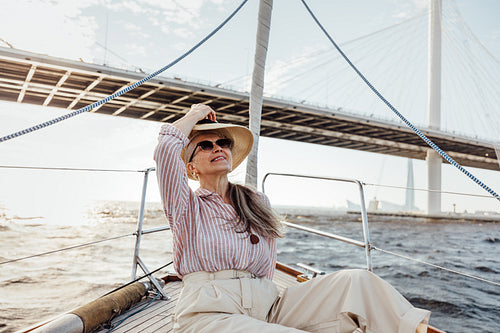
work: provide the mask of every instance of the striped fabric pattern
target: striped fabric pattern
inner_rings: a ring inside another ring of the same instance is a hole
[[[201,271],[213,272],[230,269],[245,270],[258,276],[272,279],[276,260],[276,239],[270,239],[259,236],[260,240],[257,244],[251,244],[248,232],[238,232],[238,220],[237,213],[232,205],[225,203],[220,195],[201,188],[193,192],[189,186],[185,166],[180,156],[181,151],[189,142],[186,136],[174,126],[167,124],[161,127],[158,145],[155,150],[154,157],[157,164],[157,171],[159,186],[165,213],[173,233],[173,253],[174,267],[181,276],[194,272]],[[260,193],[264,204],[269,205],[269,200],[264,194]]]

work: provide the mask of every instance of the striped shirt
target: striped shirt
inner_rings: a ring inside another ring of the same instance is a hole
[[[192,272],[203,271],[212,272],[230,269],[245,270],[259,277],[265,277],[272,279],[276,261],[276,239],[259,236],[260,241],[256,244],[251,244],[249,232],[237,232],[239,219],[233,206],[224,202],[221,196],[208,190],[201,188],[193,192],[188,185],[188,181],[185,165],[181,158],[181,151],[190,141],[179,129],[167,123],[161,128],[158,145],[155,150],[154,157],[157,164],[157,172],[160,191],[164,210],[173,234],[173,258],[175,270],[182,276]],[[269,205],[269,200],[264,194],[259,193],[265,205]]]

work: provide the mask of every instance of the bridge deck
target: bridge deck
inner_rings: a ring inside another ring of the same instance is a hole
[[[0,47],[0,100],[63,108],[73,110],[86,106],[128,86],[147,75],[103,66],[68,60]],[[262,111],[261,136],[360,150],[419,159],[425,159],[428,146],[409,129],[402,125],[350,114],[338,109],[332,110],[269,98],[265,98]],[[249,95],[245,93],[168,78],[157,77],[143,85],[91,111],[97,113],[163,122],[171,122],[181,117],[193,103],[208,103],[215,109],[220,120],[244,125],[248,124]],[[422,131],[461,165],[494,170],[500,169],[493,143],[453,135],[428,129]]]

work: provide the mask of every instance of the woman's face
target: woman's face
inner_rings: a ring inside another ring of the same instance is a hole
[[[189,171],[194,173],[201,177],[213,175],[218,175],[227,174],[232,171],[232,155],[229,147],[223,148],[216,144],[216,141],[223,138],[217,134],[212,133],[208,134],[201,134],[193,139],[191,145],[195,146],[194,154],[192,159],[188,166]],[[203,141],[210,141],[213,145],[212,149],[203,150],[201,147],[196,147],[196,145]]]

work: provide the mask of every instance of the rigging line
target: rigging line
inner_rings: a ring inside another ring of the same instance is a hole
[[[44,167],[22,166],[12,166],[0,165],[0,168],[9,169],[23,169],[44,170],[48,170],[71,171],[81,171],[104,172],[127,172],[132,173],[141,172],[145,172],[145,170],[138,170],[116,169],[102,169],[84,168],[80,168],[58,167]]]
[[[154,270],[149,273],[139,277],[115,289],[105,294],[100,297],[101,298],[110,294],[126,287],[146,277],[150,276],[155,273],[164,268],[174,263],[171,260],[170,262]]]
[[[101,100],[82,108],[70,113],[51,120],[3,137],[0,137],[0,143],[14,138],[40,129],[67,119],[69,118],[88,111],[126,93],[148,81],[154,77],[168,69],[189,55],[203,44],[214,35],[228,22],[232,19],[248,0],[244,0],[228,17],[203,39],[185,53],[173,61],[169,64],[146,77],[123,89],[112,94]]]
[[[413,258],[400,254],[390,251],[381,249],[374,246],[371,246],[372,249],[396,256],[406,259],[414,261],[427,265],[443,270],[463,276],[471,278],[485,282],[495,285],[500,286],[499,282],[492,281],[466,273],[465,273],[451,269],[445,267],[430,263],[417,259]]]
[[[58,249],[37,254],[19,258],[9,260],[1,262],[0,261],[0,265],[24,260],[32,258],[46,255],[55,253],[69,250],[87,246],[92,245],[103,242],[113,240],[135,235],[135,233],[129,233],[129,234],[113,237],[96,241],[89,242],[64,248]]]
[[[500,197],[497,193],[482,182],[463,167],[454,160],[412,124],[389,102],[382,96],[349,59],[339,47],[314,15],[304,0],[301,1],[317,24],[334,46],[353,69],[368,86],[397,116],[423,140],[446,160],[462,172],[468,177],[494,197],[500,202]]]
[[[460,192],[446,191],[435,190],[416,188],[400,186],[390,185],[381,184],[367,183],[363,182],[363,185],[369,186],[382,187],[390,188],[403,189],[408,189],[418,191],[432,192],[436,192],[446,194],[460,195],[484,198],[493,199],[490,195],[486,195],[474,194]]]

